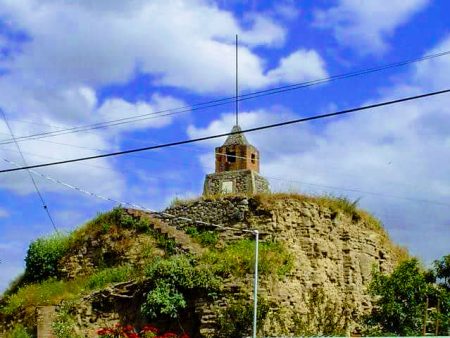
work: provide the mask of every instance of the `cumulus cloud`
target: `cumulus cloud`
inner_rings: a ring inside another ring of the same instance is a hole
[[[408,246],[413,254],[420,255],[428,262],[447,253],[449,244],[444,240],[435,241],[430,238],[449,238],[450,232],[448,212],[450,197],[450,112],[450,97],[448,95],[395,105],[337,119],[324,120],[320,123],[303,124],[280,130],[265,131],[246,135],[260,150],[262,157],[262,173],[268,177],[274,190],[295,188],[305,192],[343,194],[353,199],[362,198],[360,203],[382,219],[396,242]],[[445,86],[450,75],[450,65],[444,57],[426,63],[414,66],[404,80],[391,87],[380,88],[378,95],[371,101],[362,104],[412,95]],[[204,128],[189,127],[188,132],[191,137],[229,131],[233,123],[233,113],[222,116]],[[250,112],[243,116],[242,123],[245,128],[285,119],[269,110]],[[199,157],[206,171],[210,171],[214,155],[207,153]],[[434,48],[439,51],[448,47],[450,36]],[[427,234],[428,242],[422,240],[422,234]]]
[[[131,103],[119,98],[115,98],[107,99],[99,108],[96,113],[103,121],[120,120],[118,123],[122,121],[131,121],[127,118],[136,117],[139,119],[139,123],[129,123],[116,126],[109,131],[108,134],[116,134],[125,131],[129,132],[141,129],[156,128],[160,128],[169,125],[172,121],[173,115],[163,116],[158,116],[158,113],[172,109],[187,106],[184,102],[170,96],[165,96],[155,93],[149,102],[139,102]]]
[[[278,67],[268,72],[267,75],[272,82],[283,82],[292,83],[310,80],[323,78],[327,76],[327,73],[325,69],[325,62],[317,52],[313,50],[299,50],[286,57],[281,59]]]
[[[418,12],[426,6],[429,0],[397,0],[389,1],[388,5],[384,1],[370,0],[365,1],[357,0],[339,0],[336,5],[324,10],[317,10],[315,14],[315,25],[322,28],[331,29],[336,39],[340,44],[354,48],[362,54],[377,53],[383,53],[388,47],[387,39],[392,36],[396,29],[410,20],[412,16]]]
[[[261,14],[254,13],[245,18],[250,22],[252,26],[252,30],[246,32],[242,32],[242,37],[241,41],[252,46],[279,46],[283,44],[286,36],[286,31],[283,27],[276,23],[273,19],[268,16],[261,15]]]
[[[8,62],[8,73],[0,77],[0,101],[12,124],[16,137],[116,119],[123,119],[137,115],[152,114],[157,111],[185,105],[182,101],[170,96],[153,93],[149,100],[132,102],[119,97],[111,97],[101,100],[97,98],[97,90],[104,85],[127,82],[136,72],[151,74],[155,84],[178,87],[198,92],[230,92],[234,87],[234,33],[239,32],[242,44],[240,48],[241,89],[260,88],[268,85],[306,80],[326,74],[324,62],[315,51],[299,49],[281,60],[276,69],[266,70],[265,63],[251,48],[258,46],[272,47],[283,45],[286,34],[285,28],[269,16],[256,13],[248,14],[243,25],[229,12],[220,9],[210,1],[95,1],[82,1],[72,2],[53,0],[38,1],[32,0],[21,1],[5,0],[0,7],[0,15],[7,21],[10,31],[23,32],[24,38],[2,39],[2,45],[14,43],[19,51]],[[29,163],[66,159],[97,154],[106,150],[119,147],[122,133],[151,128],[162,128],[172,123],[172,118],[168,116],[123,125],[113,128],[78,134],[68,134],[48,139],[21,142],[22,149]],[[79,175],[81,164],[45,168],[44,172],[87,188],[98,188],[94,182],[101,178],[107,181],[102,192],[113,191],[116,197],[123,191],[124,178],[108,160],[102,159],[84,164],[92,167],[83,176]],[[26,173],[12,173],[0,178],[0,187],[22,194],[32,193]],[[22,164],[14,144],[10,144],[0,151],[1,156]],[[8,131],[3,124],[0,128],[3,140],[11,138]],[[55,191],[59,189],[44,181],[44,190]]]
[[[209,1],[157,1],[153,2],[135,1],[124,4],[114,1],[94,5],[89,1],[68,2],[62,1],[40,1],[30,0],[18,3],[11,0],[6,0],[1,14],[20,24],[22,29],[30,34],[31,40],[23,43],[23,53],[17,56],[11,70],[26,72],[28,81],[44,80],[47,87],[59,88],[63,85],[71,87],[83,84],[94,88],[108,83],[126,83],[138,71],[154,75],[154,84],[179,87],[201,93],[232,92],[234,77],[234,33],[240,34],[240,57],[241,69],[240,76],[242,88],[260,88],[274,83],[266,74],[265,61],[251,49],[257,46],[271,47],[283,45],[287,30],[270,16],[254,13],[244,18],[248,24],[242,25],[228,12],[220,9]],[[301,71],[313,73],[316,69],[304,70],[309,66],[305,64]],[[279,81],[289,82],[289,77],[277,77]]]

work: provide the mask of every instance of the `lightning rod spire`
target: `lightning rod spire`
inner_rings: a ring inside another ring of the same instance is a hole
[[[236,80],[235,87],[235,111],[236,125],[238,125],[239,119],[239,111],[238,98],[239,94],[238,79],[238,36],[236,33],[235,48],[235,72],[236,70],[235,79]]]

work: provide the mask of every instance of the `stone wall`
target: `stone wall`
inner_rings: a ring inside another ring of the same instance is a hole
[[[396,263],[398,251],[396,246],[392,244],[383,229],[373,229],[373,224],[364,219],[356,219],[352,216],[312,202],[286,198],[274,200],[270,208],[263,207],[257,199],[241,197],[204,200],[190,202],[169,208],[165,212],[190,218],[234,227],[237,231],[224,230],[219,233],[220,238],[225,241],[240,239],[243,234],[239,229],[247,228],[258,229],[262,234],[262,240],[276,240],[285,243],[294,257],[294,268],[285,279],[278,281],[261,280],[261,293],[266,295],[271,304],[279,304],[272,308],[273,317],[268,319],[265,331],[271,335],[292,334],[293,323],[292,318],[308,312],[307,300],[313,290],[323,290],[328,302],[338,309],[345,310],[347,318],[350,322],[349,330],[354,330],[356,321],[371,309],[371,301],[366,289],[371,277],[371,272],[374,268],[383,272],[390,272]],[[167,218],[166,221],[177,227],[194,226],[192,222]],[[209,317],[217,306],[210,303],[210,310],[205,310]],[[280,318],[284,321],[284,326],[279,326]],[[251,285],[250,279],[247,284]]]
[[[215,195],[231,193],[236,194],[248,194],[250,195],[260,193],[269,192],[269,186],[267,180],[266,180],[256,172],[252,170],[237,170],[233,171],[228,171],[217,173],[207,175],[205,178],[203,195]],[[228,182],[232,185],[226,188],[230,190],[224,190],[223,182]]]
[[[166,213],[177,217],[160,216],[162,221],[179,232],[189,226],[208,227],[179,217],[183,217],[234,228],[218,231],[219,238],[224,244],[253,234],[242,232],[243,228],[260,230],[262,241],[276,240],[285,244],[293,258],[293,268],[284,278],[260,278],[260,297],[266,299],[271,307],[264,328],[264,334],[268,336],[292,335],[296,333],[295,319],[306,315],[311,309],[307,304],[313,290],[322,290],[326,298],[322,303],[331,304],[336,313],[345,313],[345,317],[350,323],[348,332],[355,330],[357,320],[371,309],[371,301],[366,289],[371,277],[371,272],[374,268],[384,272],[390,272],[396,264],[399,252],[382,229],[378,229],[368,218],[359,217],[316,202],[312,199],[303,199],[280,195],[279,197],[268,195],[268,201],[261,197],[232,196],[219,198],[206,198],[177,204],[165,210]],[[127,323],[139,325],[143,323],[138,310],[146,290],[145,281],[118,284],[85,297],[74,309],[79,331],[90,336],[94,329],[122,320]],[[231,298],[244,295],[251,300],[252,275],[238,280],[225,281],[225,293],[212,302],[202,297],[194,297],[189,302],[189,309],[182,319],[203,337],[215,336],[215,324],[219,313],[226,308]],[[100,250],[115,250],[114,240],[104,241],[100,238],[88,238],[71,259],[66,258],[68,278],[89,267],[94,256],[93,252]],[[139,260],[139,248],[145,244],[138,235],[126,232],[116,238],[122,249],[126,247],[125,260]],[[135,239],[127,244],[122,240],[127,237]],[[315,319],[309,319],[313,326]]]
[[[269,192],[270,190],[269,184],[267,180],[262,176],[256,173],[254,173],[255,191],[259,193]]]

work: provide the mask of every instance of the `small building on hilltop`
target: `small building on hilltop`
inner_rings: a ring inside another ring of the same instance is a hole
[[[235,125],[232,129],[231,133],[222,146],[215,148],[215,173],[209,174],[205,177],[203,195],[232,194],[254,194],[269,191],[269,185],[267,180],[259,174],[260,160],[259,151],[253,145],[249,144],[239,125]]]

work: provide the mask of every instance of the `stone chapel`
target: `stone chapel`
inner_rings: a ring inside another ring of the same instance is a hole
[[[259,152],[254,146],[249,144],[239,125],[235,125],[232,129],[233,134],[229,135],[223,145],[215,148],[215,173],[209,174],[205,178],[203,195],[229,194],[233,193],[238,194],[253,194],[269,191],[269,185],[267,180],[259,174],[260,159]]]

